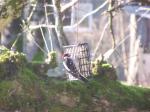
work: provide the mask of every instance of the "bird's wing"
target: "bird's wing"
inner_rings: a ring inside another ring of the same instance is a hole
[[[63,64],[66,70],[69,72],[71,71],[68,67],[64,61]]]
[[[68,58],[68,62],[64,61],[63,64],[66,69],[73,77],[77,78],[82,81],[87,82],[88,80],[86,77],[82,76],[82,75],[77,69],[72,59]],[[68,63],[68,64],[67,65],[67,63]]]

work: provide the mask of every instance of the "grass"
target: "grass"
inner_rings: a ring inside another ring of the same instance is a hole
[[[150,89],[147,89],[138,87],[122,85],[120,82],[110,80],[105,77],[97,77],[97,76],[93,79],[92,79],[87,83],[83,83],[79,81],[68,82],[64,80],[59,80],[52,78],[50,78],[42,79],[35,74],[28,68],[24,68],[21,74],[20,74],[13,80],[5,80],[0,82],[0,109],[13,111],[18,110],[30,112],[42,112],[47,110],[51,112],[90,112],[95,111],[101,107],[102,112],[104,112],[108,109],[112,111],[119,112],[127,109],[133,107],[139,110],[139,111],[144,110],[149,110],[150,104]],[[108,101],[106,102],[110,105],[103,104],[103,100]],[[64,101],[59,100],[64,98],[62,97],[65,97]],[[99,112],[99,110],[96,111]]]
[[[87,111],[85,112],[97,111],[99,112],[100,110],[94,110],[101,107],[101,111],[105,112],[107,108],[108,109],[116,111],[124,110],[131,107],[135,107],[139,110],[148,110],[150,106],[150,90],[142,88],[136,87],[127,86],[120,84],[120,82],[112,80],[109,80],[106,74],[94,76],[89,82],[85,83],[78,81],[69,82],[64,80],[59,80],[47,77],[43,78],[38,75],[32,70],[32,66],[30,67],[27,65],[23,64],[22,60],[19,66],[21,70],[15,74],[15,72],[11,72],[11,76],[16,76],[8,80],[4,79],[0,81],[0,109],[12,111],[18,110],[30,112],[39,112],[48,110],[51,112],[82,112]],[[6,55],[1,55],[2,62],[9,58],[11,55],[15,57],[19,55],[18,53],[12,53],[6,49],[7,50],[3,49]],[[34,59],[35,65],[41,64],[38,60],[43,60],[43,56],[39,51]],[[101,101],[104,101],[108,103],[107,105]],[[17,58],[21,60],[25,58]],[[106,67],[110,67],[106,63]],[[113,72],[108,75],[110,75],[115,72]],[[5,64],[0,64],[3,66]]]
[[[44,53],[41,51],[39,49],[33,58],[33,60],[31,61],[36,62],[43,62],[44,60]]]

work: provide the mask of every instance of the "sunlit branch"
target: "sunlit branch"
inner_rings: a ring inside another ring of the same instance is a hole
[[[97,8],[89,13],[88,13],[81,18],[78,22],[73,25],[66,26],[62,27],[67,29],[76,27],[80,24],[88,17],[96,13],[97,12],[105,6],[107,5],[108,1],[105,1],[102,5]],[[36,29],[37,29],[41,27],[55,28],[55,25],[51,25],[42,24],[38,25],[30,25],[29,28],[33,30]]]
[[[69,8],[75,5],[79,0],[73,0],[72,2],[65,4],[67,5],[61,6],[61,12],[63,12]]]
[[[53,52],[53,46],[51,34],[50,28],[47,27],[48,31],[50,44],[51,45],[51,49]],[[49,25],[48,16],[47,8],[46,3],[44,8],[45,10],[44,9],[45,12],[46,24],[47,25]],[[41,28],[41,27],[40,26],[40,28]]]
[[[113,11],[110,11],[109,14],[109,19],[110,31],[112,38],[112,48],[115,48],[116,43],[115,42],[115,37],[113,27]],[[111,10],[114,5],[114,2],[113,4],[114,0],[110,0],[109,7],[108,11],[110,8]]]
[[[115,52],[117,48],[121,46],[129,37],[130,39],[130,35],[128,33],[128,35],[123,38],[125,39],[123,39],[118,43],[117,44],[114,49],[115,50],[111,53],[114,54],[112,53]],[[146,11],[143,15],[142,13],[142,16],[138,18],[137,22],[138,22],[143,18],[144,14],[146,14],[150,12],[150,10]],[[127,29],[129,29],[130,25],[128,25]],[[138,9],[137,10],[138,12]]]
[[[45,38],[44,33],[41,27],[40,26],[40,30],[45,44],[47,51],[50,52]]]
[[[34,6],[33,8],[28,18],[27,17],[27,22],[29,22],[30,21],[33,14],[37,6],[37,1],[35,4],[35,8]]]
[[[94,51],[93,58],[95,58],[96,54],[101,43],[107,28],[108,28],[109,23],[108,21],[105,25],[100,37],[99,42],[98,40],[98,45],[96,45],[96,47]]]
[[[50,4],[46,4],[44,6],[49,7],[53,7],[55,6]],[[32,7],[36,7],[36,5],[35,4],[31,4]]]

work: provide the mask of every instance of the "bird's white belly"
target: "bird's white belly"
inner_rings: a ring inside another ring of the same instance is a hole
[[[67,74],[68,76],[68,80],[72,81],[73,80],[78,80],[78,79],[74,77],[69,73]]]

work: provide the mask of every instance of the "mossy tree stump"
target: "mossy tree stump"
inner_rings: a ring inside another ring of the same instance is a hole
[[[111,80],[116,80],[117,78],[116,71],[114,67],[106,61],[102,60],[96,60],[96,61],[92,63],[92,74],[95,76],[103,77],[104,76]]]
[[[53,68],[57,67],[56,56],[56,52],[50,52],[48,55],[48,57],[47,62],[40,63],[36,62],[35,63],[29,62],[27,60],[24,54],[22,53],[20,53],[16,51],[12,51],[3,46],[0,46],[0,80],[8,79],[12,79],[11,78],[18,75],[25,67],[29,68],[33,70],[33,72],[38,73],[36,74],[41,75],[46,74],[49,69],[55,69]]]
[[[22,53],[20,53],[16,51],[11,51],[3,46],[0,46],[0,80],[5,79],[9,79],[18,74],[19,74],[25,65],[27,61],[26,60],[25,55]]]

